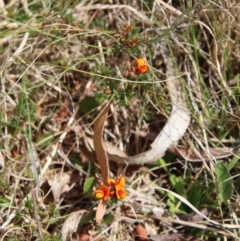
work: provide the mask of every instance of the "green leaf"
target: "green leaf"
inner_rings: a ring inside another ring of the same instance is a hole
[[[169,207],[169,212],[173,214],[186,214],[186,211],[185,213],[182,209],[181,211],[177,206],[176,208],[176,203],[169,200],[168,199],[167,204]]]
[[[227,166],[228,171],[230,171],[234,166],[235,168],[235,166],[238,162],[238,161],[240,158],[240,151],[235,155],[234,156],[230,162]]]
[[[1,196],[0,197],[0,207],[9,207],[10,205],[10,200],[8,200],[8,199]]]
[[[172,203],[174,203],[175,206],[178,200],[175,198],[175,196],[170,193],[166,194],[168,195],[169,199]]]
[[[81,112],[85,114],[91,111],[97,107],[106,99],[106,95],[104,94],[96,94],[96,96],[92,97],[87,97],[80,102],[79,107]]]
[[[195,182],[192,186],[188,193],[187,198],[188,196],[188,201],[197,208],[199,208],[201,206],[202,200],[203,195],[204,197],[203,191],[200,185],[200,183]]]
[[[230,198],[232,195],[232,178],[226,166],[222,163],[218,163],[215,168],[216,175],[217,179],[218,191],[220,200],[226,203]]]
[[[90,177],[89,179],[88,177],[84,183],[83,190],[85,195],[86,195],[92,192],[92,189],[95,183],[95,177]]]
[[[102,223],[108,224],[112,224],[113,220],[114,220],[114,216],[110,213],[109,213],[105,215],[104,215]]]
[[[50,134],[41,134],[37,136],[37,145],[42,148],[43,148],[50,145],[54,140],[54,135]]]
[[[171,175],[170,178],[170,180],[172,184],[176,190],[178,194],[183,195],[185,191],[184,185],[183,181],[181,177],[178,177],[174,175]]]
[[[96,215],[96,211],[91,211],[89,212],[83,216],[82,217],[79,223],[78,228],[78,229],[84,225],[94,220]]]

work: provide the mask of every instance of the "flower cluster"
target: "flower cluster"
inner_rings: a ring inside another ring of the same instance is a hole
[[[122,199],[126,197],[127,196],[127,192],[125,190],[125,178],[123,177],[121,177],[116,180],[114,179],[108,179],[107,182],[107,186],[102,184],[101,184],[99,189],[96,192],[96,197],[104,200],[105,201],[109,199],[109,198]]]

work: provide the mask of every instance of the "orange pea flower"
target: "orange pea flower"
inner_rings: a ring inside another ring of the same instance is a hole
[[[116,185],[120,185],[124,187],[125,183],[125,178],[123,177],[121,177],[117,179],[116,184]]]
[[[126,197],[127,196],[127,192],[125,191],[123,186],[121,185],[116,185],[115,187],[116,195],[118,199],[122,199]]]
[[[96,191],[96,196],[97,198],[101,198],[105,201],[108,200],[108,199],[110,195],[110,191],[108,187],[102,184],[100,185],[100,189]]]
[[[107,186],[106,186],[102,184],[100,185],[100,189],[96,191],[96,197],[99,198],[103,199],[105,201],[109,199],[109,198],[113,198],[122,199],[126,197],[127,196],[127,192],[125,190],[125,178],[123,177],[121,177],[116,180],[114,179],[108,179],[107,182]]]
[[[139,58],[133,62],[134,73],[137,75],[142,74],[148,71],[148,67],[147,62],[144,58]]]
[[[127,196],[127,192],[123,189],[125,189],[125,178],[123,177],[121,177],[117,179],[115,185],[115,194],[118,199],[122,199],[126,197]]]
[[[116,183],[115,179],[108,178],[107,183],[109,186],[114,186]]]
[[[114,179],[110,179],[110,177],[107,181],[107,184],[110,186],[122,185],[123,187],[125,184],[125,178],[123,177],[121,177],[116,180]]]

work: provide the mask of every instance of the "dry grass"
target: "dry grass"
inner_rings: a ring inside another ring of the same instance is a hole
[[[80,240],[146,240],[135,236],[149,234],[153,240],[194,240],[238,239],[239,233],[239,153],[221,158],[211,155],[210,148],[233,147],[239,145],[240,121],[240,8],[238,0],[196,1],[174,1],[172,6],[161,6],[161,1],[132,1],[128,5],[119,0],[109,1],[83,1],[79,4],[72,1],[0,1],[0,44],[1,74],[0,115],[1,119],[0,186],[0,240],[64,240],[62,227],[68,223],[67,228],[80,233]],[[156,136],[163,127],[169,117],[171,106],[165,80],[166,65],[161,52],[161,41],[167,41],[171,58],[185,94],[191,114],[191,124],[179,144],[187,148],[194,147],[206,156],[202,162],[188,162],[176,155],[169,153],[152,165],[128,166],[110,162],[111,176],[127,175],[129,196],[122,202],[110,205],[103,225],[97,225],[91,212],[98,205],[94,196],[95,186],[89,194],[84,193],[84,184],[87,178],[93,176],[100,180],[98,165],[93,151],[89,148],[93,133],[93,124],[104,103],[114,94],[114,100],[103,136],[116,153],[124,151],[130,155],[138,154],[148,149]],[[218,197],[219,185],[215,167],[218,162],[224,163],[232,180],[233,193],[226,204]],[[125,74],[133,60],[144,56],[149,64],[149,72],[134,78]],[[126,38],[126,24],[130,25],[129,38]],[[66,218],[72,213],[76,214],[72,221]],[[153,83],[160,83],[160,91]],[[139,221],[143,226],[133,225]]]

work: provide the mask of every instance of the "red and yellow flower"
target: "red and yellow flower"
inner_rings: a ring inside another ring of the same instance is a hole
[[[115,179],[117,180],[109,178],[107,181],[107,186],[101,184],[99,189],[97,190],[95,194],[97,198],[103,199],[105,201],[109,199],[109,198],[122,199],[126,197],[127,196],[127,192],[125,190],[125,178],[123,177],[119,177],[121,178]]]
[[[125,191],[123,186],[119,185],[116,185],[115,188],[115,193],[118,199],[123,199],[127,196],[127,192]]]
[[[108,200],[108,199],[110,195],[110,191],[108,187],[102,184],[100,185],[100,189],[96,191],[96,197],[101,199],[101,197],[104,201]]]
[[[144,58],[139,58],[135,60],[134,60],[132,64],[132,67],[134,68],[132,68],[135,75],[143,74],[144,73],[148,71],[148,67],[147,62]]]
[[[124,73],[125,76],[130,76],[134,77],[135,75],[135,77],[141,74],[143,74],[147,72],[148,70],[148,66],[147,61],[143,58],[137,58],[139,59],[135,59],[131,64],[131,65]]]

